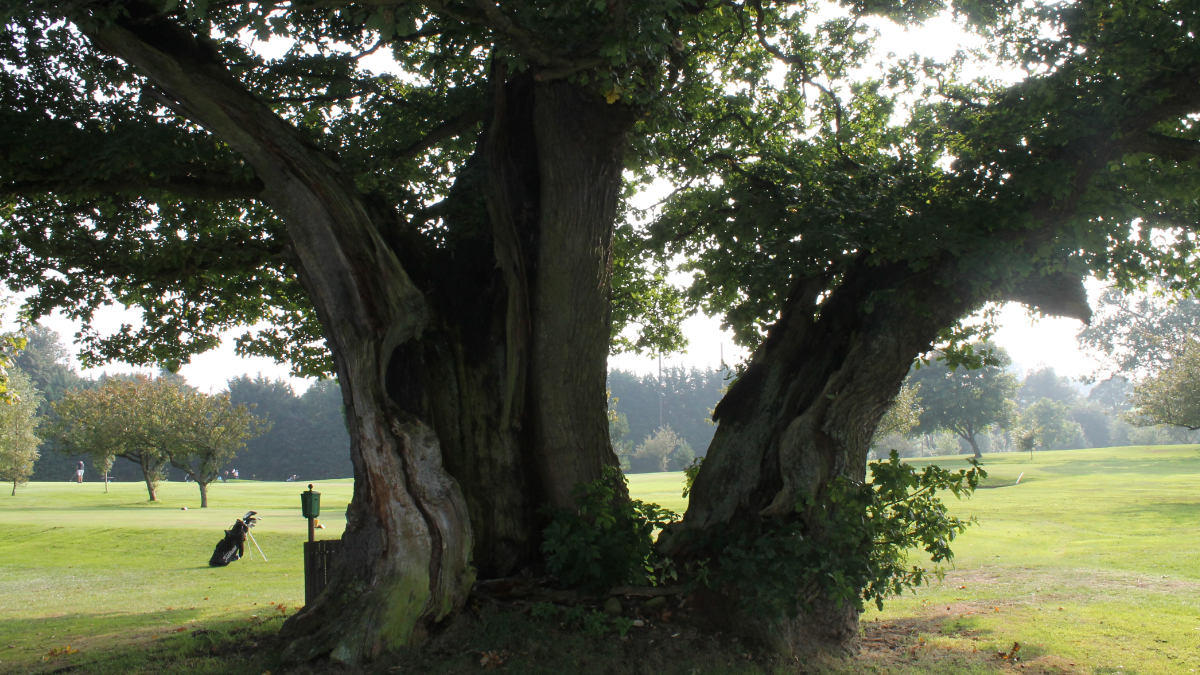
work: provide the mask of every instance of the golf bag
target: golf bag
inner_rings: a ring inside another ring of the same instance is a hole
[[[243,517],[236,520],[232,528],[226,531],[223,539],[217,544],[209,561],[209,566],[227,566],[230,562],[240,559],[244,552],[244,545],[250,530],[258,520],[255,511],[248,511]]]

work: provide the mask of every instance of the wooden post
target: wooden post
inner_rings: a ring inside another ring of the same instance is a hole
[[[331,575],[334,559],[340,549],[341,540],[308,541],[304,545],[305,595],[305,604],[310,605],[324,589]]]

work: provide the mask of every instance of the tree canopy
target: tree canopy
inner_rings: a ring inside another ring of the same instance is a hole
[[[1173,290],[1195,287],[1200,93],[1200,9],[1190,3],[1138,0],[1123,3],[846,0],[840,4],[725,0],[611,1],[262,2],[5,0],[0,6],[0,193],[4,200],[0,272],[34,319],[56,308],[87,322],[106,301],[142,308],[144,320],[103,336],[91,325],[83,333],[85,363],[110,357],[174,367],[233,327],[247,328],[239,348],[288,359],[298,373],[336,373],[344,401],[356,482],[341,554],[328,590],[285,625],[288,657],[362,662],[419,641],[464,606],[474,580],[541,570],[545,510],[575,508],[577,487],[601,481],[617,463],[608,438],[604,364],[616,334],[633,345],[674,345],[671,317],[682,308],[718,313],[754,354],[715,410],[716,428],[682,522],[668,527],[659,549],[685,570],[736,558],[741,570],[709,577],[781,584],[786,612],[769,616],[743,603],[737,584],[711,588],[733,607],[712,618],[731,629],[790,650],[852,639],[865,588],[900,588],[849,570],[877,569],[872,534],[829,525],[864,522],[871,496],[826,503],[845,486],[863,483],[870,439],[916,358],[941,342],[949,361],[973,359],[963,318],[995,301],[1017,300],[1049,313],[1088,317],[1082,278],[1091,272],[1127,289],[1154,277]],[[869,47],[878,21],[917,22],[944,10],[981,38],[980,48],[942,63],[906,54],[880,63]],[[803,540],[806,555],[847,565],[804,585],[765,562],[772,545]],[[655,179],[673,190],[643,226],[622,198]],[[683,297],[651,290],[676,258],[694,281]],[[1004,75],[971,78],[967,68],[983,63]]]
[[[1131,400],[1133,408],[1131,418],[1140,425],[1164,424],[1182,427],[1192,430],[1200,429],[1200,343],[1196,337],[1189,337],[1167,351],[1167,366],[1134,384]]]
[[[1149,292],[1126,293],[1116,289],[1106,289],[1097,300],[1095,314],[1090,324],[1079,332],[1078,339],[1081,345],[1094,350],[1105,357],[1109,364],[1102,372],[1121,373],[1128,377],[1140,377],[1160,371],[1170,362],[1173,349],[1200,331],[1200,302],[1193,297],[1171,298]]]
[[[90,455],[97,466],[110,466],[116,457],[139,464],[152,502],[156,500],[155,484],[163,478],[166,467],[171,465],[184,472],[199,488],[202,508],[207,506],[207,486],[216,479],[247,441],[269,429],[269,424],[251,414],[246,405],[232,405],[228,395],[208,396],[169,377],[151,379],[144,376],[108,378],[96,388],[71,390],[54,407],[56,417],[51,428],[55,437],[71,451]]]

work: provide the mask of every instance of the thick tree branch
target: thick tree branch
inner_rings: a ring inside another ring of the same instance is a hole
[[[1058,272],[1043,276],[1030,277],[1022,281],[1019,285],[1007,298],[1033,307],[1046,314],[1079,319],[1085,323],[1089,322],[1092,314],[1083,282],[1082,272],[1078,274]]]
[[[485,119],[486,111],[483,106],[468,108],[461,114],[445,121],[428,131],[425,136],[417,141],[398,149],[395,154],[398,159],[413,158],[435,146],[440,142],[462,134],[472,129]]]
[[[64,196],[75,195],[108,194],[126,196],[149,196],[155,193],[162,193],[176,197],[217,201],[251,199],[259,197],[264,186],[255,179],[235,183],[222,177],[149,177],[141,173],[131,173],[127,175],[107,175],[104,180],[78,181],[56,176],[37,179],[0,182],[0,194],[18,197],[31,197],[49,194]]]
[[[1120,147],[1129,152],[1144,152],[1168,159],[1180,162],[1190,162],[1200,159],[1200,141],[1150,132],[1143,132],[1136,134],[1132,134],[1121,141]]]
[[[80,29],[103,49],[123,59],[142,71],[173,103],[173,107],[224,140],[253,166],[265,185],[264,197],[280,213],[296,251],[302,278],[326,324],[342,322],[358,326],[357,334],[366,341],[387,334],[399,340],[422,330],[427,312],[422,293],[416,289],[379,233],[362,200],[339,166],[231,76],[213,47],[156,14],[154,8],[138,3],[125,3],[127,17],[116,23],[84,13],[73,17]],[[365,267],[372,270],[371,276],[356,273]]]

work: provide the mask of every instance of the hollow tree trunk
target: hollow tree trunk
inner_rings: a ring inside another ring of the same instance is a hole
[[[392,348],[385,378],[386,399],[364,403],[355,389],[362,376],[340,374],[352,430],[357,425],[353,417],[379,405],[420,428],[424,445],[445,457],[446,472],[461,489],[474,540],[469,543],[476,569],[488,577],[508,574],[540,565],[541,506],[570,507],[575,484],[599,478],[604,467],[618,464],[608,441],[604,389],[609,321],[610,236],[620,182],[620,158],[629,116],[562,83],[535,84],[525,79],[498,83],[492,122],[479,144],[478,159],[484,204],[468,199],[459,218],[476,217],[476,241],[455,243],[460,263],[443,268],[456,279],[432,276],[430,326],[422,335]],[[322,605],[337,601],[347,585],[363,578],[362,564],[379,558],[371,547],[343,555],[330,591],[319,597],[311,616],[323,617]],[[353,528],[357,505],[369,501],[391,469],[372,479],[367,446],[355,444],[356,494],[349,513]],[[411,532],[378,531],[370,544],[408,547]],[[366,606],[396,612],[396,596],[368,599]],[[308,612],[297,617],[287,632],[300,632]],[[433,479],[425,476],[409,487],[418,492]],[[334,347],[340,370],[346,348]],[[358,596],[351,608],[360,612],[365,598]],[[448,606],[432,620],[441,619],[456,606]],[[317,629],[347,632],[343,626]]]
[[[939,331],[971,307],[942,298],[936,305],[927,301],[929,291],[900,269],[859,264],[848,273],[843,284],[818,305],[815,297],[798,289],[746,371],[715,410],[718,428],[692,490],[690,504],[681,527],[667,537],[663,547],[681,557],[720,557],[720,550],[703,550],[706,534],[756,530],[773,522],[800,522],[809,538],[820,542],[821,530],[798,506],[804,500],[820,501],[836,477],[862,482],[871,438],[876,425],[900,387],[914,358],[928,349]],[[807,589],[810,599],[795,618],[770,617],[750,611],[719,591],[709,603],[711,618],[721,627],[786,653],[841,647],[856,635],[858,610],[853,602],[839,603],[818,590]],[[875,289],[892,289],[884,296]]]
[[[545,523],[541,506],[569,507],[574,485],[599,478],[604,466],[618,466],[609,441],[604,407],[609,315],[611,231],[620,184],[621,152],[631,117],[625,109],[561,83],[537,83],[529,76],[508,77],[497,68],[491,115],[472,159],[450,195],[448,213],[455,263],[432,279],[441,331],[398,371],[422,373],[420,391],[428,400],[450,472],[464,488],[475,536],[474,561],[481,577],[505,576],[540,564],[540,535]]]
[[[389,217],[369,207],[330,158],[314,147],[227,74],[212,49],[133,3],[117,23],[78,17],[80,28],[103,49],[133,64],[159,87],[177,112],[204,126],[240,152],[264,184],[263,197],[283,219],[297,270],[325,329],[343,392],[355,477],[342,551],[327,590],[284,625],[287,658],[355,662],[419,641],[433,626],[464,605],[475,574],[471,565],[474,519],[484,546],[475,549],[477,563],[490,573],[506,573],[535,562],[540,523],[537,506],[571,504],[571,487],[616,464],[606,433],[604,371],[609,327],[609,244],[619,185],[624,133],[634,118],[562,82],[498,81],[496,117],[481,145],[486,217],[473,242],[486,244],[480,253],[450,260],[442,274],[470,273],[447,281],[435,271],[415,269],[448,261],[414,261],[380,234]],[[442,279],[443,285],[419,286],[417,280]]]

